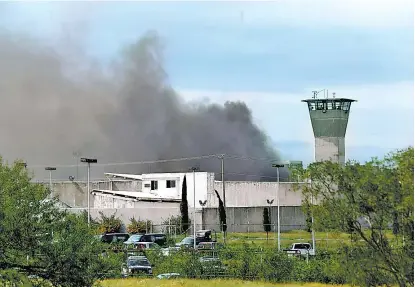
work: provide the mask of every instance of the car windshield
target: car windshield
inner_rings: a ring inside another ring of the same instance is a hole
[[[128,266],[150,266],[150,264],[148,260],[144,259],[128,259]]]
[[[180,242],[183,244],[193,244],[193,238],[191,237],[187,237],[185,238]]]
[[[143,235],[133,235],[126,241],[131,242],[135,242],[139,241],[142,236]]]

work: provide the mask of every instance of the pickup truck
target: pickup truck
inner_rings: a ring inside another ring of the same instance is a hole
[[[315,250],[313,249],[312,248],[311,244],[307,243],[293,243],[289,249],[285,249],[284,251],[286,251],[289,256],[299,256],[306,257],[307,255],[310,256],[315,256]]]

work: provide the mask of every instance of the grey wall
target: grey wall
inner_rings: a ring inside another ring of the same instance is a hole
[[[262,182],[240,181],[225,181],[226,203],[226,207],[260,207],[267,204],[267,199],[274,199],[273,206],[277,205],[277,191],[279,192],[280,204],[282,206],[301,206],[302,202],[302,194],[301,190],[296,190],[296,186],[300,187],[303,183],[296,184],[292,183]],[[207,197],[210,202],[206,207],[218,207],[218,201],[216,196],[213,191],[208,190],[212,195]],[[222,182],[216,180],[214,186],[217,191],[222,198]]]
[[[263,212],[264,206],[262,207],[227,207],[226,209],[228,232],[264,232],[263,223]],[[305,228],[305,217],[300,206],[283,206],[279,208],[281,213],[280,217],[281,231],[285,231],[303,229]],[[217,208],[203,208],[203,228],[218,230],[220,230],[219,221],[219,214]],[[272,231],[276,227],[277,217],[277,207],[271,207],[271,217]]]
[[[57,196],[60,201],[72,207],[87,207],[87,183],[84,181],[62,181],[58,182],[53,182],[52,184],[53,196]],[[128,180],[120,180],[108,182],[110,181],[90,181],[90,187],[91,191],[94,189],[105,189],[107,190],[113,188],[113,190],[128,190],[141,191],[141,182]],[[45,185],[49,186],[49,182],[44,182]]]

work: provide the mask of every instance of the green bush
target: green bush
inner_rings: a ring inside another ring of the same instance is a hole
[[[152,221],[150,220],[142,220],[138,219],[137,221],[134,217],[130,219],[130,222],[127,227],[127,231],[130,233],[135,234],[143,233],[147,233],[150,228],[152,225]]]
[[[122,225],[122,221],[113,214],[110,216],[106,216],[101,212],[99,213],[101,217],[99,221],[99,232],[102,233],[115,233],[120,232]]]

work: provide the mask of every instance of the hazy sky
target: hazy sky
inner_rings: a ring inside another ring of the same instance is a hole
[[[311,161],[313,157],[313,135],[306,106],[300,100],[311,97],[311,90],[328,88],[330,93],[335,92],[337,97],[346,97],[358,100],[352,107],[346,140],[346,157],[364,161],[372,156],[380,156],[392,149],[413,145],[414,134],[413,111],[414,48],[413,7],[412,1],[326,0],[282,0],[273,2],[161,2],[0,3],[0,29],[29,32],[52,43],[59,40],[63,32],[99,61],[107,63],[115,56],[122,46],[135,40],[148,30],[156,30],[163,38],[165,46],[165,64],[172,86],[187,100],[206,98],[213,102],[222,103],[227,100],[243,100],[250,106],[257,123],[266,130],[278,149],[285,158]]]

